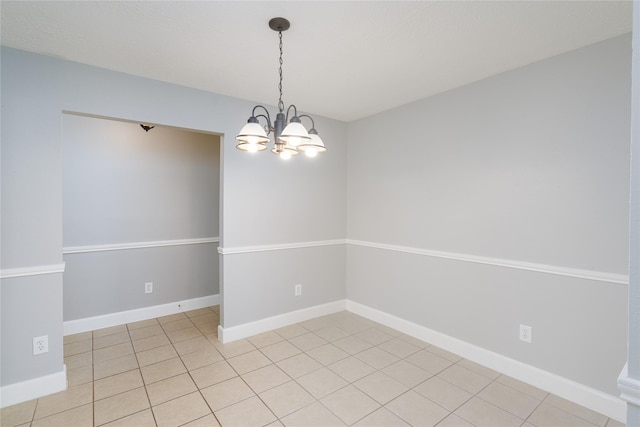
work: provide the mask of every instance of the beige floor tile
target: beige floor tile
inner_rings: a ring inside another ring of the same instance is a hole
[[[497,382],[493,382],[479,392],[477,396],[488,402],[517,416],[525,420],[536,408],[540,404],[540,400],[534,398]]]
[[[94,411],[95,425],[98,426],[122,418],[149,408],[149,403],[145,389],[143,387],[132,390],[94,402]]]
[[[421,348],[399,338],[394,338],[390,340],[382,343],[378,347],[402,359],[407,357],[421,350]]]
[[[237,374],[233,368],[225,361],[222,361],[190,371],[191,376],[199,389],[203,389],[210,386],[232,378],[237,376]]]
[[[477,397],[473,397],[454,412],[456,415],[478,427],[494,427],[498,426],[505,427],[518,427],[525,421]]]
[[[227,359],[250,352],[256,350],[255,346],[246,340],[239,340],[227,344],[223,344],[218,341],[215,341],[214,344],[220,353],[224,355]]]
[[[146,387],[148,397],[152,406],[156,406],[167,401],[195,392],[198,389],[188,373],[184,373],[152,384]]]
[[[167,335],[169,339],[172,343],[176,343],[188,340],[199,337],[203,335],[199,329],[195,327],[191,327],[183,329],[175,331],[169,332],[168,331]]]
[[[491,369],[471,361],[467,359],[463,359],[459,361],[458,360],[457,364],[477,373],[493,380],[497,379],[501,374]]]
[[[255,347],[259,349],[266,346],[274,344],[280,342],[285,339],[274,331],[270,331],[247,338],[248,341],[252,343]]]
[[[297,378],[322,367],[320,363],[306,354],[304,353],[279,361],[275,364],[279,367],[292,378]]]
[[[350,425],[365,417],[380,407],[377,402],[352,385],[349,385],[337,391],[322,399],[321,402],[342,420],[347,424]]]
[[[141,371],[144,383],[148,385],[164,379],[172,377],[187,372],[187,370],[179,357],[175,357],[164,361],[142,367]]]
[[[454,363],[456,363],[464,359],[460,356],[445,350],[439,347],[435,346],[428,346],[427,348],[430,352],[450,361]]]
[[[89,340],[83,340],[64,344],[64,357],[66,357],[78,354],[87,352],[92,351],[93,347],[92,340],[88,339]]]
[[[328,342],[332,342],[346,337],[350,335],[350,333],[346,331],[335,326],[330,326],[315,331],[314,333],[321,338]]]
[[[251,371],[268,365],[272,363],[266,356],[259,351],[256,350],[251,352],[247,353],[228,359],[227,360],[234,369],[241,375]]]
[[[194,325],[199,326],[205,324],[214,324],[217,326],[219,322],[219,316],[211,311],[209,309],[208,313],[204,313],[200,315],[194,316],[188,316]]]
[[[370,374],[375,371],[375,369],[361,360],[353,356],[351,356],[329,365],[327,367],[336,373],[350,383],[354,382]]]
[[[297,324],[293,324],[276,330],[274,331],[285,339],[290,339],[295,337],[310,332],[304,328]]]
[[[224,360],[224,357],[212,346],[206,347],[200,350],[183,355],[181,358],[183,362],[189,371],[208,365],[219,362]]]
[[[314,402],[315,400],[310,394],[294,381],[290,381],[268,390],[260,394],[260,398],[264,401],[274,414],[280,418],[289,414]]]
[[[190,339],[174,343],[174,347],[179,355],[184,355],[200,350],[213,347],[215,348],[213,344],[203,336],[199,336]]]
[[[155,419],[154,418],[151,409],[146,409],[144,410],[133,414],[109,423],[108,423],[103,426],[107,427],[156,427]]]
[[[349,384],[342,378],[327,368],[324,367],[296,379],[297,382],[316,398],[320,399]]]
[[[89,383],[67,388],[68,390],[57,393],[38,399],[34,419],[39,419],[71,409],[85,405],[93,401],[93,383]]]
[[[0,409],[0,426],[4,427],[15,426],[26,423],[30,423],[32,420],[36,409],[37,399],[36,399]]]
[[[381,407],[361,420],[354,424],[354,426],[361,427],[411,427],[407,423],[385,408]]]
[[[285,383],[291,380],[291,378],[275,365],[268,365],[268,366],[261,368],[243,375],[243,379],[257,394]]]
[[[174,332],[182,329],[191,328],[195,327],[193,324],[188,318],[184,317],[177,320],[166,322],[160,321],[162,327],[166,334],[167,333]]]
[[[197,329],[203,334],[217,334],[219,324],[208,323],[204,323],[202,324],[197,325]]]
[[[219,427],[220,425],[218,421],[212,413],[201,418],[195,420],[183,425],[183,427]]]
[[[450,411],[454,411],[471,398],[473,395],[450,383],[437,377],[432,377],[414,388],[415,391]]]
[[[94,400],[96,401],[118,394],[144,386],[141,374],[139,369],[129,371],[111,376],[95,381],[94,386]]]
[[[194,317],[196,317],[204,315],[213,315],[213,311],[208,307],[204,307],[206,308],[203,308],[187,311],[183,313],[189,318],[193,320]]]
[[[64,411],[48,417],[36,420],[32,423],[32,427],[67,427],[71,426],[76,427],[93,427],[93,407],[90,403],[79,407]]]
[[[93,352],[87,352],[85,353],[77,354],[72,356],[64,357],[64,362],[68,370],[78,368],[84,366],[91,366],[93,362]]]
[[[607,417],[594,411],[554,395],[550,395],[543,401],[546,403],[554,406],[598,426],[605,426],[608,419]]]
[[[346,425],[339,418],[318,401],[297,411],[281,419],[281,422],[287,427],[329,427],[327,426],[337,427]]]
[[[334,323],[339,327],[353,334],[355,334],[377,325],[375,322],[370,321],[363,318],[353,318],[351,319],[347,319],[344,321]]]
[[[366,341],[354,335],[351,335],[344,338],[334,341],[332,344],[344,351],[352,355],[356,354],[365,350],[372,347],[373,345]]]
[[[116,325],[116,326],[104,328],[96,330],[93,331],[93,336],[94,340],[99,337],[103,337],[109,335],[116,334],[124,332],[128,332],[127,326],[125,325]]]
[[[393,336],[379,329],[375,328],[370,328],[357,333],[354,335],[368,342],[373,345],[379,345],[394,338]]]
[[[69,387],[87,383],[93,381],[93,365],[87,365],[75,369],[71,369],[67,370],[67,379]]]
[[[135,354],[130,354],[128,355],[98,363],[94,363],[94,380],[96,380],[138,368],[138,363]]]
[[[398,381],[408,387],[411,388],[423,382],[433,375],[414,365],[403,360],[399,360],[399,361],[388,366],[382,370],[382,372]]]
[[[65,345],[79,341],[90,340],[92,340],[93,336],[93,335],[92,331],[88,331],[86,332],[68,335],[64,336],[63,341],[64,345]]]
[[[437,376],[473,394],[477,393],[489,384],[492,380],[488,378],[469,370],[468,369],[456,364],[451,366],[440,373]]]
[[[454,414],[450,414],[450,415],[438,424],[437,427],[475,427],[463,419]],[[520,427],[532,427],[524,424]]]
[[[453,362],[441,357],[434,354],[426,350],[421,350],[405,358],[405,360],[432,374],[436,374],[451,366]]]
[[[357,354],[354,356],[357,358],[368,364],[376,369],[380,370],[398,361],[399,358],[387,352],[376,347],[372,347]]]
[[[155,319],[149,319],[130,323],[126,324],[127,328],[130,332],[136,329],[144,328],[156,325],[160,325],[159,324],[158,320],[154,318]]]
[[[290,339],[289,342],[294,345],[301,350],[306,352],[307,351],[321,346],[327,344],[327,341],[314,333],[309,332]]]
[[[408,390],[408,387],[383,373],[378,371],[371,374],[355,382],[354,385],[381,404],[385,404],[397,397]]]
[[[261,400],[256,397],[252,397],[228,407],[215,412],[216,417],[220,420],[221,425],[225,426],[236,426],[240,427],[255,426],[262,426],[270,423],[276,420],[275,416],[265,405]]]
[[[305,352],[310,356],[320,363],[324,365],[328,365],[343,359],[349,356],[350,354],[337,347],[332,344],[326,344],[324,345]]]
[[[558,426],[567,427],[594,427],[595,425],[585,420],[551,405],[543,403],[532,413],[532,415],[526,420],[537,427],[554,427]]]
[[[166,360],[176,357],[177,353],[172,345],[167,345],[159,347],[152,349],[143,351],[136,353],[136,355],[140,368],[146,366]]]
[[[274,421],[265,426],[266,427],[284,427],[284,424],[279,420],[275,420],[277,421]]]
[[[238,377],[232,379],[216,384],[201,390],[201,392],[209,406],[214,411],[216,411],[253,396],[256,395],[247,384],[243,380]]]
[[[333,325],[326,320],[326,319],[319,318],[316,318],[301,322],[298,324],[309,331],[314,331],[331,326]]]
[[[94,363],[104,362],[105,361],[118,358],[126,355],[133,354],[134,350],[131,341],[126,342],[122,343],[111,346],[98,349],[93,351],[93,357]]]
[[[259,350],[265,355],[273,362],[277,362],[284,359],[288,358],[301,353],[300,349],[295,346],[287,341],[283,341],[263,347]]]
[[[164,326],[164,324],[174,322],[180,320],[184,320],[189,318],[183,313],[176,313],[174,314],[160,317],[156,319],[160,324]]]
[[[513,389],[519,391],[535,398],[539,400],[543,400],[549,393],[544,391],[525,383],[505,375],[501,375],[496,381]]]
[[[416,426],[433,426],[449,415],[449,411],[436,404],[430,400],[411,390],[388,403],[385,407],[411,425]]]
[[[159,347],[164,346],[171,344],[169,340],[166,335],[162,334],[160,335],[156,335],[150,336],[143,338],[137,339],[133,341],[133,345],[135,352],[139,352],[148,350]]]
[[[124,331],[113,334],[96,337],[94,335],[93,344],[93,349],[96,350],[101,349],[107,347],[111,347],[119,344],[131,342],[131,339],[128,332],[125,327]]]
[[[394,337],[398,337],[403,334],[399,331],[383,325],[376,325],[375,328],[380,330]]]
[[[173,427],[182,425],[201,418],[211,413],[209,408],[200,393],[196,392],[167,402],[152,408],[158,427]]]
[[[432,347],[427,343],[417,338],[404,334],[400,333],[397,337],[409,343],[422,349]]]

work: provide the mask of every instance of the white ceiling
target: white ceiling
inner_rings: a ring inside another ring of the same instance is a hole
[[[294,103],[302,111],[345,121],[358,119],[555,55],[632,31],[632,1],[622,1],[245,1],[4,1],[0,2],[2,45],[272,105],[278,101],[278,35],[267,27],[270,17],[283,16],[291,21],[291,29],[284,33],[284,103]]]

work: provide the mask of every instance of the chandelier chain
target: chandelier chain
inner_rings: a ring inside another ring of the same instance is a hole
[[[282,35],[282,31],[279,31],[279,50],[280,54],[279,61],[279,86],[278,84],[280,98],[279,96],[278,108],[281,113],[284,109],[284,103],[282,99],[283,91],[282,86],[283,76],[283,72],[282,68],[283,64],[283,48]]]

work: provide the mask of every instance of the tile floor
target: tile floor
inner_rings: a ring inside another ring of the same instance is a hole
[[[332,314],[224,345],[217,342],[218,306],[65,337],[65,360],[70,388],[66,391],[3,409],[0,414],[1,426],[58,426],[71,427],[94,426],[302,426],[492,426],[593,426],[610,427],[623,425],[606,417],[388,328],[348,312]]]

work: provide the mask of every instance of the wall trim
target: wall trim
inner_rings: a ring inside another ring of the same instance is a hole
[[[219,243],[219,237],[210,237],[206,238],[182,239],[173,240],[153,241],[112,244],[63,247],[63,255],[71,254],[97,252],[121,250],[139,249],[157,247],[177,246],[188,245],[214,243]]]
[[[219,294],[208,296],[147,307],[80,319],[72,320],[63,322],[63,336],[129,323],[161,317],[186,311],[194,310],[220,304],[221,299]]]
[[[621,398],[630,404],[640,407],[640,380],[632,378],[628,376],[628,365],[625,365],[618,379],[618,387],[621,392]]]
[[[239,247],[233,247],[227,248],[219,247],[218,252],[223,255],[227,255],[247,253],[283,250],[304,248],[346,244],[346,239],[336,239],[334,240],[312,241],[291,243],[264,245]]]
[[[322,316],[346,310],[346,300],[340,300],[332,302],[314,306],[286,313],[231,327],[224,328],[219,325],[218,332],[218,338],[223,343],[227,343],[245,338],[265,332],[273,330]]]
[[[9,278],[24,277],[40,275],[51,274],[55,274],[64,273],[65,269],[65,262],[59,264],[45,265],[26,267],[4,269],[0,270],[0,278],[5,279]]]
[[[629,279],[628,275],[571,268],[513,260],[480,256],[458,253],[440,251],[409,247],[357,240],[347,239],[348,244],[405,253],[470,262],[517,269],[584,279],[610,283],[624,285],[628,285]]]
[[[346,306],[349,311],[439,347],[494,370],[581,405],[603,414],[620,422],[626,422],[626,404],[622,399],[557,375],[444,334],[395,316],[347,299]]]
[[[67,390],[67,371],[65,364],[62,371],[17,383],[7,385],[0,387],[0,408],[2,408],[31,400],[62,391]]]

